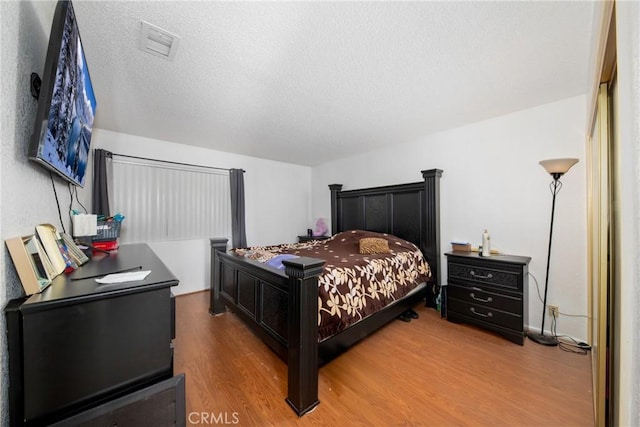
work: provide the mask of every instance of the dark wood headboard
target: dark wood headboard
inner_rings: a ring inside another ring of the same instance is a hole
[[[421,171],[424,181],[413,183],[344,191],[341,184],[329,184],[331,192],[331,206],[332,234],[347,230],[358,229],[391,234],[416,244],[421,250],[430,266],[435,284],[440,285],[439,265],[440,261],[440,226],[439,181],[443,171],[438,169]]]

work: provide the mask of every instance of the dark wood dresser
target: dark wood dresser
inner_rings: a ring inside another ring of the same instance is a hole
[[[9,401],[11,425],[125,425],[184,426],[185,420],[184,375],[173,376],[173,350],[175,307],[171,287],[178,284],[178,280],[146,244],[122,245],[111,256],[98,255],[70,275],[60,275],[41,293],[10,301],[4,310],[7,322],[9,365]],[[94,278],[128,270],[151,270],[145,280],[113,284],[98,284]]]
[[[525,337],[524,327],[528,324],[528,267],[531,257],[506,255],[495,255],[483,257],[474,252],[454,252],[445,253],[447,260],[448,282],[446,289],[446,316],[449,321],[472,324],[498,333],[518,344],[523,345]]]

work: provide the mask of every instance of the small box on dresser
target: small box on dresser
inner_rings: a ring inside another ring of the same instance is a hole
[[[446,313],[448,321],[472,324],[498,333],[518,344],[523,345],[525,337],[524,327],[528,324],[528,265],[531,258],[526,256],[498,255],[483,257],[474,252],[461,252],[456,251],[446,253],[447,261],[448,282],[446,292]]]

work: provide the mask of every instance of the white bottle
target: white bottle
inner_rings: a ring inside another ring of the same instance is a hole
[[[487,230],[485,229],[482,235],[482,256],[490,256],[490,236]]]

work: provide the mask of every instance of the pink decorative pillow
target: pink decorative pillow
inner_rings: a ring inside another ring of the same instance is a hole
[[[360,254],[386,254],[391,253],[387,240],[380,238],[362,238],[359,242],[359,250]]]

